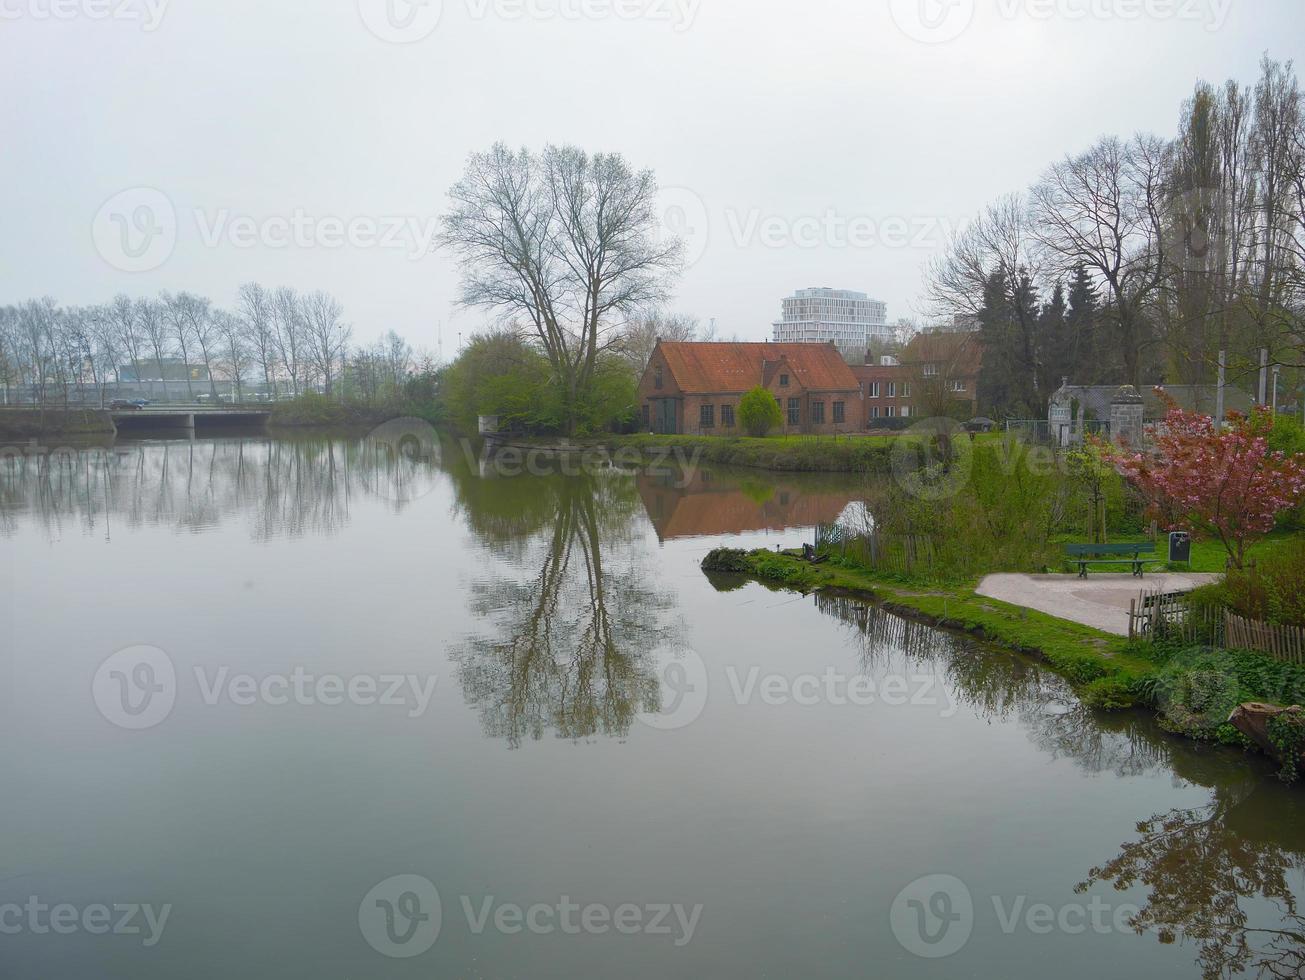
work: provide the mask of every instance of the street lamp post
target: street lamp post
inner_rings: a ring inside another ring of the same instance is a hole
[[[1275,365],[1272,370],[1272,381],[1273,385],[1272,396],[1272,413],[1276,418],[1278,402],[1278,389],[1280,370],[1280,365]]]

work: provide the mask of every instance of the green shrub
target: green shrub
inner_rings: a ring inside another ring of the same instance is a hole
[[[760,385],[746,393],[739,402],[738,421],[745,432],[754,437],[764,437],[772,430],[781,426],[783,419],[782,411],[778,402],[770,391]]]
[[[1200,602],[1207,603],[1221,601],[1239,615],[1246,618],[1305,628],[1305,539],[1295,539],[1247,569],[1230,571],[1218,586],[1200,589]]]

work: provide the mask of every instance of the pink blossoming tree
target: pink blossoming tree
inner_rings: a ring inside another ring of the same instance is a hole
[[[1248,545],[1273,529],[1277,515],[1298,505],[1305,496],[1305,454],[1290,456],[1269,449],[1266,441],[1273,427],[1273,415],[1265,408],[1256,408],[1249,417],[1232,412],[1222,431],[1209,416],[1185,411],[1160,390],[1168,406],[1163,425],[1152,430],[1154,453],[1141,453],[1129,447],[1105,446],[1105,459],[1138,488],[1150,504],[1152,515],[1173,530],[1186,530],[1198,535],[1217,538],[1227,549],[1230,565],[1243,569]]]

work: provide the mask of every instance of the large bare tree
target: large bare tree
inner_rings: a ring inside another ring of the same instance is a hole
[[[496,144],[490,151],[471,156],[463,178],[449,191],[452,204],[437,242],[457,255],[462,274],[462,303],[529,323],[563,390],[569,431],[575,432],[578,402],[589,390],[600,355],[614,346],[627,319],[665,300],[668,279],[679,269],[682,246],[678,239],[659,240],[657,233],[657,185],[651,171],[634,171],[619,154],[589,154],[574,146],[548,146],[540,154]]]
[[[1141,381],[1141,354],[1146,342],[1144,309],[1162,280],[1165,149],[1158,137],[1138,136],[1127,143],[1109,136],[1082,154],[1066,158],[1048,169],[1030,197],[1034,232],[1049,261],[1049,265],[1065,276],[1078,264],[1085,266],[1108,288],[1127,380],[1135,385]]]

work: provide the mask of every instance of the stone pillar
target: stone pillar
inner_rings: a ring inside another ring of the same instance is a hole
[[[1117,443],[1127,443],[1134,446],[1140,445],[1144,439],[1144,400],[1133,386],[1123,386],[1117,391],[1112,399],[1110,414],[1111,440]]]

